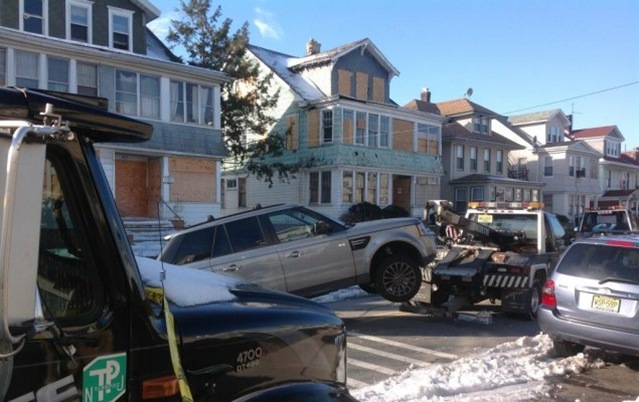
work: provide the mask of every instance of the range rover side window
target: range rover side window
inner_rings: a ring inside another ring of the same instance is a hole
[[[266,245],[267,243],[258,220],[256,217],[252,217],[230,222],[225,224],[226,230],[234,252],[237,252],[254,248]]]
[[[184,233],[178,249],[171,261],[172,264],[181,265],[201,260],[210,258],[214,227],[208,227],[202,229]]]
[[[66,322],[88,321],[100,312],[104,295],[100,283],[90,248],[88,244],[91,238],[83,228],[81,211],[77,197],[71,197],[69,183],[72,179],[58,173],[64,169],[56,169],[56,159],[48,159],[45,167],[41,209],[41,221],[38,269],[38,286],[41,302],[45,316]]]

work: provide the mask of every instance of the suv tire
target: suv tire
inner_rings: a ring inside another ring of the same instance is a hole
[[[421,271],[417,263],[413,260],[404,256],[392,255],[383,260],[376,270],[375,277],[375,288],[380,295],[391,302],[406,302],[412,299],[418,293],[422,280]]]

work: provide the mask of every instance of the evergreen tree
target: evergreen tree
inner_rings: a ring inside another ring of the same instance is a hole
[[[272,74],[260,76],[259,65],[245,57],[249,40],[248,22],[246,22],[235,33],[231,32],[232,19],[223,18],[220,5],[212,11],[211,0],[180,0],[179,19],[171,21],[167,41],[172,48],[179,46],[183,47],[188,58],[187,63],[191,65],[223,72],[235,78],[235,82],[222,84],[221,97],[222,130],[226,146],[230,154],[231,168],[242,167],[255,176],[272,184],[273,176],[277,175],[280,180],[286,180],[299,169],[296,164],[273,160],[272,157],[281,156],[286,146],[285,137],[291,133],[278,134],[266,132],[277,120],[266,113],[277,104],[280,92],[270,93]],[[259,140],[247,143],[248,134],[254,134]]]

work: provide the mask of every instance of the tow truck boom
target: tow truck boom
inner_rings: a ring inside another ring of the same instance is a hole
[[[502,230],[497,230],[460,215],[453,211],[449,201],[442,200],[426,201],[424,214],[427,216],[434,214],[435,222],[438,226],[452,226],[453,228],[463,230],[461,234],[449,236],[454,243],[463,244],[469,244],[477,240],[481,242],[490,243],[490,246],[498,248],[502,251],[511,251],[525,243],[525,233],[521,232],[516,232],[504,229]]]

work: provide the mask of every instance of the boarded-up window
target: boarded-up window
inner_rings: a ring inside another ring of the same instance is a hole
[[[320,145],[319,136],[319,110],[312,110],[308,112],[308,147],[316,147]]]
[[[298,115],[293,115],[291,116],[287,116],[287,121],[286,142],[286,150],[297,150],[299,145],[299,132]]]
[[[174,182],[170,187],[170,201],[176,201],[201,202],[215,202],[215,180],[216,162],[212,160],[199,158],[170,158],[169,163],[169,169],[170,175],[174,178]]]
[[[373,77],[373,100],[377,102],[384,102],[385,100],[385,81],[383,78],[377,77]]]
[[[369,90],[368,85],[368,74],[360,72],[356,72],[356,98],[363,100],[368,100],[368,94]]]
[[[354,111],[349,109],[343,109],[343,131],[342,136],[344,144],[353,144],[354,120]]]
[[[399,119],[393,119],[393,149],[397,150],[408,151],[413,151],[413,123],[411,122]]]
[[[349,71],[340,69],[338,72],[338,93],[341,95],[352,96],[352,85],[353,73]]]

